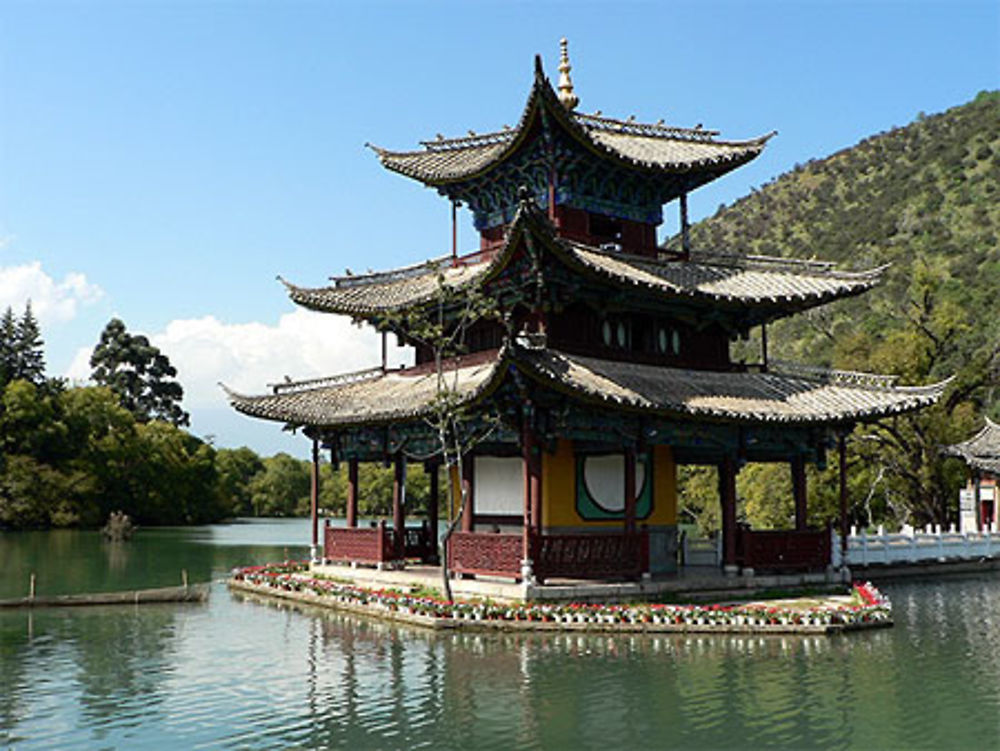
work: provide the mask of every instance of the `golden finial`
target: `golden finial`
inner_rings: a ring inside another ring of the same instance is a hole
[[[579,103],[579,98],[575,95],[572,82],[570,76],[571,66],[569,62],[568,51],[568,42],[566,38],[560,39],[560,47],[561,51],[559,68],[560,74],[558,87],[559,91],[559,99],[564,106],[569,110],[573,110]]]

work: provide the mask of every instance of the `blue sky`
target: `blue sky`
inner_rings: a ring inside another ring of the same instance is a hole
[[[536,52],[555,80],[559,37],[568,37],[580,110],[688,126],[701,123],[735,139],[779,131],[759,160],[691,195],[692,219],[699,219],[803,161],[828,155],[876,133],[961,103],[1000,84],[1000,2],[934,2],[420,2],[6,2],[0,9],[0,306],[21,309],[29,296],[42,320],[50,372],[84,377],[87,353],[112,314],[154,339],[179,368],[196,434],[213,436],[217,445],[306,453],[306,441],[229,412],[216,380],[253,392],[284,376],[307,377],[363,367],[378,361],[377,337],[340,319],[297,312],[275,280],[277,273],[303,285],[320,285],[332,273],[405,264],[447,252],[450,241],[449,206],[431,190],[383,170],[364,143],[409,150],[422,138],[489,130],[518,120],[528,92]],[[477,242],[466,217],[460,244],[471,250]],[[668,232],[677,211],[667,206]]]

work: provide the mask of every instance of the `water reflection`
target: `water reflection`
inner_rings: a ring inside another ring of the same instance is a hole
[[[81,610],[0,611],[0,747],[37,748],[290,747],[423,748],[803,747],[922,747],[977,748],[1000,746],[996,717],[1000,709],[1000,577],[986,576],[885,586],[896,605],[895,629],[839,636],[432,632],[327,610],[232,594],[216,583],[208,606],[151,606]],[[141,564],[154,579],[185,567],[204,579],[219,578],[234,564],[274,559],[284,545],[277,531],[275,545],[253,544],[253,524],[248,527],[156,532],[126,552],[126,569],[118,574],[106,548],[92,546],[91,573],[67,571],[69,580],[93,583],[103,577],[136,577]],[[54,546],[72,559],[82,543],[66,538]]]

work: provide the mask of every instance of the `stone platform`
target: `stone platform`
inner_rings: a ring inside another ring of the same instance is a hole
[[[451,585],[455,598],[486,598],[514,602],[556,603],[583,602],[604,604],[669,599],[672,594],[686,600],[717,600],[730,598],[743,599],[758,592],[780,590],[791,592],[848,586],[852,581],[848,570],[831,570],[826,573],[755,575],[726,575],[715,567],[684,567],[680,573],[633,581],[607,581],[554,579],[542,584],[527,584],[496,578],[480,577],[472,579],[452,578]],[[382,569],[344,564],[314,564],[310,565],[310,573],[367,588],[382,588],[442,590],[441,567],[411,564],[399,569]]]

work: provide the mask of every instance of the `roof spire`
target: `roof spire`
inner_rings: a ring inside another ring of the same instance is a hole
[[[574,93],[573,86],[570,76],[571,66],[569,62],[568,51],[568,42],[565,37],[560,40],[560,47],[561,51],[559,68],[560,74],[558,87],[559,91],[559,101],[569,110],[573,110],[579,102],[578,96]]]

